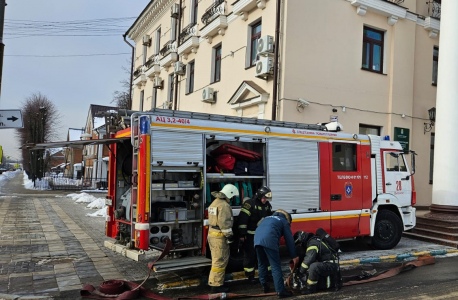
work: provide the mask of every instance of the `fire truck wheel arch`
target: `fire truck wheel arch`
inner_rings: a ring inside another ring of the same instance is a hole
[[[378,212],[378,215],[375,223],[374,234],[372,238],[372,245],[377,249],[383,250],[390,249],[396,246],[401,238],[403,229],[402,222],[398,215],[394,212],[387,209],[385,209]]]

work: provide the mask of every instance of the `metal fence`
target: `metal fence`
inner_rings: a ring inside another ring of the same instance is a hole
[[[49,176],[42,178],[49,182],[49,187],[53,190],[108,190],[108,182],[107,178],[78,178],[80,179],[70,177],[58,176]]]

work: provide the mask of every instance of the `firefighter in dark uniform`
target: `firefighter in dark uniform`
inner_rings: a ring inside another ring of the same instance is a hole
[[[325,243],[318,238],[314,237],[313,234],[300,231],[295,234],[296,242],[302,234],[302,238],[301,245],[306,249],[306,253],[299,270],[300,274],[301,290],[301,294],[306,295],[316,293],[318,281],[320,277],[335,276],[338,272],[338,259],[335,254],[331,251]]]
[[[234,237],[232,229],[233,223],[233,218],[232,209],[229,203],[232,197],[239,195],[239,192],[235,186],[231,184],[226,184],[220,192],[212,192],[212,195],[216,198],[208,208],[208,215],[209,227],[208,240],[212,258],[212,264],[209,276],[208,283],[213,293],[229,292],[229,288],[224,286],[225,270],[229,261],[230,251],[229,244],[233,242]]]
[[[254,246],[254,234],[259,222],[264,218],[272,215],[272,207],[269,202],[272,200],[272,192],[266,185],[258,189],[253,199],[246,200],[243,204],[238,218],[239,226],[238,225],[240,241],[243,242],[244,254],[244,259],[243,263],[246,276],[251,283],[257,283],[257,280],[254,278],[255,274],[255,266],[257,261],[256,256],[256,252]],[[270,265],[269,270],[270,272]]]

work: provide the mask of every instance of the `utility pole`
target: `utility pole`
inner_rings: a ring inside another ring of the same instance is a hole
[[[0,94],[1,96],[2,76],[3,70],[3,66],[4,48],[5,46],[3,42],[3,36],[4,22],[5,16],[6,0],[0,0]]]

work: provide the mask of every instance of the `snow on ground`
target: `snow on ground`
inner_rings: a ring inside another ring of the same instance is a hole
[[[24,170],[23,174],[24,174],[23,178],[23,182],[24,188],[28,189],[43,190],[50,190],[49,182],[47,180],[43,179],[39,180],[38,178],[35,182],[35,187],[33,181],[28,178],[28,176]]]
[[[104,198],[98,198],[83,192],[84,193],[76,193],[68,194],[67,197],[69,197],[77,203],[87,203],[86,208],[95,209],[100,209],[95,212],[86,214],[87,216],[94,217],[103,217],[107,216],[107,211]]]
[[[17,176],[15,175],[21,171],[19,170],[15,170],[17,171],[6,171],[1,174],[0,175],[0,182],[14,177]]]

